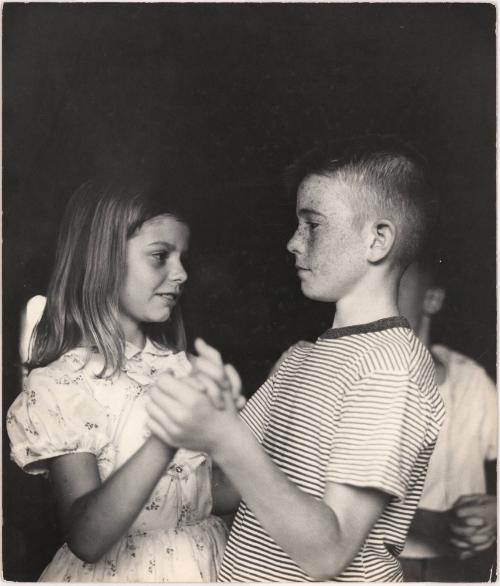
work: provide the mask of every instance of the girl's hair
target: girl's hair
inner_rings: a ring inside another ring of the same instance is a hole
[[[114,182],[93,182],[89,181],[77,189],[68,202],[63,218],[58,239],[55,263],[48,289],[46,306],[41,319],[34,332],[31,355],[26,365],[30,369],[46,365],[76,346],[84,344],[96,349],[104,358],[104,367],[98,376],[108,376],[116,372],[123,366],[124,358],[125,338],[119,322],[119,294],[125,273],[127,240],[148,220],[161,215],[167,215],[186,223],[186,216],[181,209],[181,197],[175,201],[153,185],[124,185]],[[144,332],[153,342],[178,350],[185,349],[186,341],[180,307],[176,305],[167,323],[144,323]]]

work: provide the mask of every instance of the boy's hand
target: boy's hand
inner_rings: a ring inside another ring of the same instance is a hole
[[[195,342],[195,347],[200,355],[191,357],[191,362],[193,366],[193,374],[201,384],[200,390],[207,393],[213,403],[218,409],[225,409],[227,401],[235,405],[238,410],[242,409],[246,401],[245,397],[241,393],[242,387],[240,378],[236,370],[232,365],[223,363],[220,353],[215,349],[204,342],[202,339],[198,338]]]
[[[480,552],[490,548],[495,543],[497,526],[497,511],[496,496],[481,494],[462,495],[455,503],[451,511],[451,519],[449,527],[451,535],[449,542],[456,550],[460,559],[470,558]]]
[[[150,417],[148,425],[152,432],[170,446],[210,452],[222,442],[226,441],[226,435],[230,430],[234,420],[238,420],[236,407],[230,393],[226,393],[225,400],[225,408],[221,410],[216,408],[207,393],[200,392],[199,383],[196,375],[179,379],[163,373],[157,380],[150,393],[150,401],[146,407]]]

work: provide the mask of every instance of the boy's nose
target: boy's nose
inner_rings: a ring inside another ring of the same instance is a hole
[[[299,252],[299,242],[298,233],[296,230],[295,232],[287,244],[287,249],[290,253],[295,254]]]

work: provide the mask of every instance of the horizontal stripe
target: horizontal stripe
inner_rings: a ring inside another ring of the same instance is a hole
[[[375,331],[321,336],[312,348],[296,348],[248,402],[242,416],[276,464],[299,488],[317,498],[323,498],[327,482],[337,482],[362,487],[372,487],[394,496],[373,527],[362,549],[335,581],[402,581],[401,571],[395,554],[401,550],[421,494],[429,459],[444,415],[443,405],[434,381],[434,368],[428,352],[407,327],[393,324]],[[220,573],[222,581],[306,581],[311,580],[270,537],[248,507],[243,502],[235,519]]]

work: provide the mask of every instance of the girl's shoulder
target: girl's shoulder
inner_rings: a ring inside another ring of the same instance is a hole
[[[153,366],[155,371],[162,372],[168,371],[175,376],[185,376],[189,374],[192,368],[191,364],[185,351],[179,351],[168,348],[148,339],[147,338],[145,346],[142,351],[137,352],[135,356],[127,356],[128,359],[133,358],[143,359]]]
[[[52,381],[56,384],[68,384],[73,383],[78,384],[82,379],[82,371],[88,363],[88,358],[89,352],[87,348],[79,347],[67,351],[56,360],[44,366],[38,367],[31,370],[27,377],[27,384],[29,385],[36,381],[44,380],[48,380]]]

